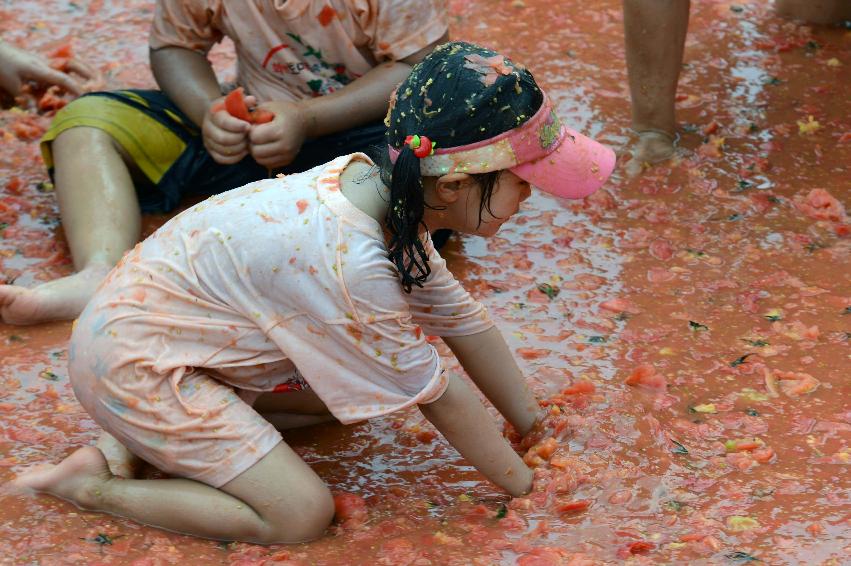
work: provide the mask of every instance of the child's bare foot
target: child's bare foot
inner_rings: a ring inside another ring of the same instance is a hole
[[[14,285],[0,285],[0,320],[7,324],[26,325],[57,320],[72,320],[79,315],[111,268],[108,264],[95,264],[87,267],[75,274],[42,284],[30,289]]]
[[[127,479],[134,479],[137,475],[138,470],[142,464],[142,460],[135,455],[109,433],[103,432],[97,442],[96,446],[104,456],[108,463],[109,468],[112,474]]]
[[[633,151],[632,159],[627,164],[625,169],[628,176],[633,177],[639,174],[645,169],[651,165],[665,161],[673,157],[675,152],[674,137],[664,132],[652,130],[639,132],[639,138]]]
[[[69,501],[85,509],[95,507],[102,488],[113,478],[103,454],[96,447],[83,447],[57,465],[42,466],[22,474],[12,482],[12,486],[19,491],[29,490],[51,494]]]

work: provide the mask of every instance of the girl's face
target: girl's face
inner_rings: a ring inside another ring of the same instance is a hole
[[[504,170],[500,174],[494,187],[490,201],[480,212],[482,197],[480,185],[470,176],[468,182],[462,183],[457,200],[447,206],[447,212],[453,225],[452,229],[465,233],[489,237],[495,235],[506,221],[518,212],[520,204],[530,196],[531,190],[529,183],[525,181],[510,171]]]

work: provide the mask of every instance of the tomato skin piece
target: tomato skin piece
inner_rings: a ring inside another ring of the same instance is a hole
[[[260,108],[258,108],[250,112],[251,118],[251,122],[255,124],[259,124],[271,122],[275,118],[275,114],[270,111]]]
[[[356,526],[365,522],[368,516],[367,506],[363,498],[351,493],[338,493],[333,495],[335,511],[335,518],[342,523],[352,526]]]
[[[744,441],[742,442],[734,442],[731,452],[753,451],[758,449],[763,445],[759,443],[752,441]]]
[[[593,382],[587,381],[579,381],[575,383],[562,390],[562,395],[568,395],[591,394],[595,392],[596,388]]]
[[[655,549],[656,545],[652,543],[644,541],[638,541],[631,543],[628,547],[630,554],[647,554],[651,550]]]
[[[416,439],[423,444],[429,444],[434,441],[437,435],[434,431],[428,430],[421,430],[415,434]]]
[[[559,514],[566,514],[579,512],[583,511],[587,509],[591,506],[592,502],[591,500],[577,500],[559,504],[556,509]]]
[[[51,58],[68,58],[72,57],[72,48],[70,43],[66,43],[58,47],[51,52],[47,55]]]
[[[518,355],[525,360],[533,360],[542,358],[548,355],[551,351],[537,348],[521,347],[516,350]]]
[[[10,178],[5,187],[7,191],[13,194],[18,195],[22,194],[22,186],[24,185],[20,178],[16,176]]]
[[[655,367],[650,364],[641,364],[628,376],[624,382],[627,385],[639,387],[655,392],[665,392],[667,388],[667,383],[665,377],[657,373]]]
[[[247,106],[245,102],[243,87],[239,87],[227,95],[224,100],[224,104],[225,108],[230,115],[234,117],[250,123],[252,120]]]

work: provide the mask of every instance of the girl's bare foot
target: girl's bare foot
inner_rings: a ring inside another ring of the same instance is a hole
[[[88,266],[79,272],[72,275],[48,282],[30,289],[14,285],[0,285],[0,320],[7,324],[26,325],[58,320],[72,320],[80,314],[102,281],[111,270],[111,266],[106,264],[96,264]]]
[[[50,494],[69,501],[84,509],[91,509],[96,507],[101,495],[101,491],[114,476],[110,472],[105,456],[95,447],[85,447],[78,450],[57,465],[44,466],[23,473],[12,482],[13,487],[21,492],[29,490]]]
[[[127,479],[135,479],[143,461],[135,455],[109,433],[103,432],[98,440],[96,446],[104,456],[108,463],[109,468],[112,474]]]

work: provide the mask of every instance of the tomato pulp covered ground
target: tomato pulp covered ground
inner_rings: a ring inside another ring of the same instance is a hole
[[[851,439],[851,280],[848,164],[851,160],[851,30],[805,26],[775,17],[766,1],[695,1],[678,99],[683,155],[632,180],[618,172],[606,188],[583,202],[565,203],[538,194],[492,239],[459,238],[444,253],[459,278],[493,313],[549,414],[545,430],[522,446],[526,460],[538,470],[534,493],[513,501],[482,480],[414,410],[350,427],[328,425],[287,433],[287,439],[338,493],[342,520],[321,540],[288,548],[216,543],[171,534],[118,518],[84,512],[56,499],[0,495],[0,562],[19,564],[509,564],[703,563],[846,564],[850,554]],[[532,69],[571,126],[621,149],[631,142],[620,5],[616,0],[546,2],[539,0],[451,0],[452,35],[496,48]],[[73,398],[65,370],[70,323],[28,328],[0,327],[0,482],[42,461],[56,461],[97,437],[98,429]],[[4,278],[30,284],[70,272],[70,259],[60,234],[56,205],[35,144],[60,100],[53,94],[22,110],[5,108],[0,113],[0,261]],[[110,88],[153,86],[147,66],[146,39],[153,1],[6,2],[0,9],[2,38],[60,58],[70,50],[103,70]],[[232,77],[232,55],[223,47],[212,55],[224,78]],[[461,371],[441,345],[451,371]],[[164,220],[150,217],[148,231]]]

